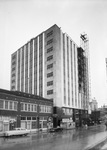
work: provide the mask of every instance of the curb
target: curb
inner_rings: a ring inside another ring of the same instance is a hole
[[[105,137],[105,138],[93,145],[83,150],[98,150],[98,148],[102,147],[107,141],[107,137]]]

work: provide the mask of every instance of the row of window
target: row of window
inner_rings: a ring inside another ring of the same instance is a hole
[[[47,81],[47,86],[53,85],[53,81],[49,81],[48,83]]]
[[[16,70],[15,69],[15,68],[16,67],[12,68],[12,71]]]
[[[34,117],[28,117],[30,116],[27,117],[23,116],[22,115],[21,120],[37,120],[37,118],[33,116]]]
[[[12,58],[12,60],[16,58],[16,56],[15,54]]]
[[[52,107],[51,106],[41,105],[39,107],[40,113],[52,113]]]
[[[47,93],[47,95],[49,95],[53,94],[53,90],[48,90]]]
[[[12,110],[16,111],[17,109],[17,102],[13,101],[3,100],[0,99],[0,109]]]
[[[51,47],[47,49],[47,53],[51,52],[52,50],[53,52],[53,47]]]
[[[63,113],[66,115],[72,115],[73,114],[73,110],[69,108],[63,108]]]
[[[51,44],[53,41],[53,39],[49,39],[51,40],[47,41],[47,45]]]
[[[47,78],[52,77],[53,76],[53,72],[51,72],[47,74]]]
[[[37,112],[37,105],[35,104],[25,103],[21,103],[21,111],[36,112]]]
[[[53,64],[49,64],[48,66],[47,64],[47,69],[53,68]]]
[[[14,81],[16,80],[12,80],[12,83],[16,82]]]
[[[37,104],[25,103],[21,103],[21,111],[26,111],[33,112],[37,112]],[[50,106],[43,105],[39,105],[39,112],[42,113],[51,113],[52,111],[52,107]]]
[[[15,73],[13,73],[12,76],[13,78],[15,75]]]
[[[51,31],[48,33],[47,32],[47,37],[51,36],[53,34],[53,30]]]
[[[16,64],[15,60],[13,63],[12,61],[12,65],[15,65]]]
[[[47,57],[47,61],[51,60],[52,58],[53,60],[53,55],[49,55],[51,56]]]

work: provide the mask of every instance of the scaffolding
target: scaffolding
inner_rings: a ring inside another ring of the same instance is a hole
[[[81,96],[81,107],[84,109],[88,110],[89,103],[90,99],[90,76],[89,69],[90,71],[89,66],[89,42],[87,34],[83,33],[85,34],[81,34],[80,37],[80,47],[78,49],[78,62],[79,78],[79,92]]]

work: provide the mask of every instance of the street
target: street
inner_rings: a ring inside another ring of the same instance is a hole
[[[105,137],[106,137],[107,133],[107,131],[105,131],[105,126],[102,125],[102,126],[87,128],[89,129],[83,128],[77,129],[60,132],[52,133],[45,133],[33,134],[29,134],[28,136],[4,138],[0,138],[0,150],[84,150],[93,145],[99,140],[99,141]]]

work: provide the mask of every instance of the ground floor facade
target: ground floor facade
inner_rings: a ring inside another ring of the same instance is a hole
[[[57,107],[53,107],[53,124],[55,127],[58,126],[63,126],[63,128],[70,129],[76,127],[81,127],[84,119],[88,117],[88,112],[87,110],[83,110],[75,108],[67,108],[65,107],[61,108]]]
[[[29,130],[36,130],[40,129],[45,130],[51,127],[53,127],[53,122],[50,116],[38,116],[40,117],[36,116],[38,117],[34,116],[21,116],[20,118],[16,116],[0,116],[0,132],[2,132],[12,130],[17,127],[25,128]]]

